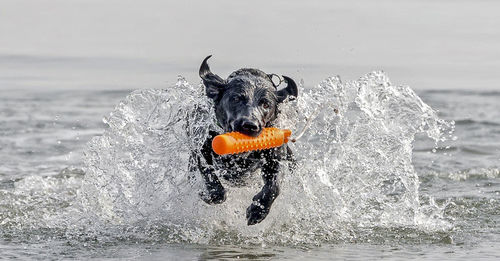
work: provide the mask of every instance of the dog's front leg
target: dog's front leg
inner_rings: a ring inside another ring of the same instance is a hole
[[[226,198],[225,190],[215,173],[215,170],[213,166],[213,160],[211,148],[211,139],[207,139],[201,150],[201,154],[205,160],[205,162],[202,162],[201,156],[196,154],[192,155],[195,160],[201,175],[205,183],[206,191],[202,191],[200,194],[202,200],[209,204],[219,204],[224,202]]]
[[[200,194],[202,200],[209,204],[219,204],[224,202],[226,198],[225,190],[218,178],[215,174],[212,166],[199,166],[200,173],[204,180],[206,188],[206,191],[202,191]]]
[[[268,157],[266,157],[266,161],[262,168],[263,179],[264,181],[264,185],[261,191],[253,197],[253,201],[251,205],[247,208],[246,216],[248,225],[253,225],[259,223],[266,218],[274,201],[279,194],[278,174],[279,172],[279,159],[275,156],[276,152],[273,148],[270,152]]]

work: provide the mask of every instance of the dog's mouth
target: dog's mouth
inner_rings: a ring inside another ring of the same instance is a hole
[[[259,124],[253,122],[247,121],[245,122],[241,122],[237,124],[230,124],[229,128],[230,130],[228,131],[235,131],[252,137],[256,137],[260,135],[263,129]]]
[[[260,130],[256,131],[240,130],[236,130],[239,132],[246,135],[253,137],[257,137],[261,134],[262,130],[261,128]]]

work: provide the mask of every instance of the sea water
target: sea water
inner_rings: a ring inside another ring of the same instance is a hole
[[[215,124],[211,103],[203,94],[203,86],[180,77],[176,84],[162,89],[149,89],[133,91],[7,92],[0,99],[1,140],[0,195],[0,249],[3,257],[74,258],[99,257],[165,259],[226,259],[237,258],[256,259],[283,258],[292,259],[315,258],[431,257],[497,256],[498,252],[494,247],[499,239],[499,191],[500,130],[498,92],[428,90],[416,93],[410,87],[391,82],[386,73],[375,70],[356,80],[345,80],[338,76],[329,77],[315,86],[300,86],[298,99],[282,104],[278,127],[291,129],[296,135],[309,120],[311,125],[297,142],[289,144],[299,162],[292,171],[284,161],[280,175],[281,193],[264,222],[254,226],[246,226],[245,210],[262,185],[259,172],[249,178],[248,186],[240,188],[227,185],[227,201],[219,205],[206,205],[198,196],[204,185],[187,167],[190,153],[197,150]]]

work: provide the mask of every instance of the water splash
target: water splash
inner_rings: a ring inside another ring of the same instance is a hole
[[[437,205],[421,207],[418,192],[418,177],[411,163],[413,141],[416,134],[424,133],[437,142],[446,140],[445,131],[453,128],[452,124],[439,119],[435,111],[423,102],[409,87],[393,85],[383,72],[373,72],[356,81],[342,82],[339,77],[328,78],[317,87],[309,90],[301,89],[298,100],[281,105],[280,127],[289,128],[296,134],[310,117],[314,117],[312,124],[301,140],[291,146],[300,163],[295,171],[283,173],[281,177],[281,193],[265,221],[254,227],[246,226],[244,213],[252,198],[262,185],[257,173],[247,188],[228,188],[227,200],[223,205],[209,206],[200,200],[197,195],[203,185],[188,169],[189,153],[197,150],[205,139],[209,128],[216,128],[210,102],[203,96],[202,87],[193,87],[181,77],[176,86],[167,90],[142,90],[131,93],[105,120],[109,127],[102,136],[96,137],[89,143],[85,153],[86,175],[79,193],[83,212],[89,218],[115,225],[126,225],[148,224],[161,237],[197,243],[220,242],[238,242],[300,244],[359,239],[371,228],[389,228],[444,229],[444,221],[429,216],[429,208],[438,209]]]
[[[270,244],[293,245],[389,240],[417,234],[419,238],[446,238],[445,232],[450,226],[443,217],[447,203],[437,203],[431,198],[418,194],[419,180],[412,164],[412,145],[416,134],[429,136],[436,144],[450,139],[454,124],[439,119],[436,112],[426,104],[408,87],[393,85],[383,72],[373,72],[356,81],[342,82],[339,76],[328,78],[314,88],[305,90],[301,85],[298,99],[281,105],[279,127],[291,129],[296,135],[308,120],[312,123],[298,142],[289,144],[298,160],[297,168],[291,173],[285,165],[280,177],[281,193],[267,218],[260,224],[250,227],[246,225],[245,210],[262,185],[259,173],[251,177],[246,187],[238,188],[227,186],[227,202],[211,207],[200,200],[198,194],[203,187],[198,174],[188,171],[189,154],[197,152],[206,138],[210,128],[217,129],[211,103],[205,98],[202,86],[193,86],[181,77],[176,85],[166,90],[138,90],[127,96],[104,121],[108,127],[103,134],[92,139],[84,150],[85,174],[77,169],[67,169],[55,176],[32,176],[18,180],[5,180],[0,183],[0,224],[2,237],[27,236],[43,241],[50,237],[57,239],[64,238],[78,246],[81,242],[116,242],[116,239],[150,242],[189,242],[203,244]]]

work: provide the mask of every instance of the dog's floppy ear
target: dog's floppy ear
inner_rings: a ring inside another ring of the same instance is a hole
[[[282,77],[283,77],[287,84],[287,87],[284,88],[276,92],[276,95],[279,103],[283,102],[286,98],[290,96],[297,97],[298,93],[298,89],[296,84],[292,79],[288,77],[283,75]]]
[[[207,61],[212,55],[208,55],[203,61],[200,67],[199,74],[199,75],[202,79],[206,89],[206,93],[207,97],[208,97],[215,100],[224,90],[227,82],[217,75],[212,73],[208,64]]]

